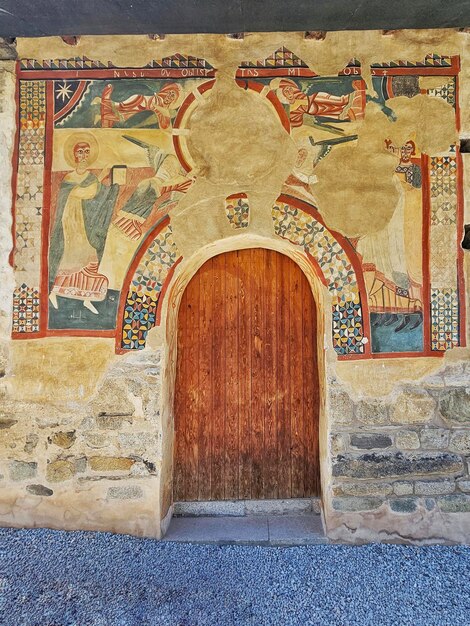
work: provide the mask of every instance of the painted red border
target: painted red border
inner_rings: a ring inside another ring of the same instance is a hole
[[[459,304],[459,344],[462,348],[467,346],[467,330],[466,291],[464,265],[464,252],[461,245],[461,241],[464,231],[464,218],[465,208],[463,168],[462,156],[459,147],[457,143],[456,148],[457,174],[457,221],[456,225],[457,233],[457,277]],[[460,96],[460,80],[458,74],[455,77],[455,106],[457,131],[460,131],[461,127]]]
[[[50,70],[44,69],[22,69],[19,66],[18,73],[19,79],[38,80],[56,79],[54,80],[114,79],[159,78],[168,79],[215,78],[216,69],[194,68],[110,68],[74,69],[62,69],[62,68]]]
[[[466,290],[464,268],[464,252],[461,245],[461,241],[463,237],[464,227],[464,190],[463,169],[462,156],[457,146],[456,152],[457,166],[457,222],[456,226],[457,234],[457,280],[459,304],[459,345],[465,348],[467,344],[466,327],[467,314],[466,309]]]
[[[382,76],[417,75],[425,76],[430,75],[439,75],[450,76],[457,75],[460,71],[460,55],[454,55],[450,57],[451,61],[451,66],[438,66],[427,65],[408,67],[404,66],[378,67],[371,66],[371,76]]]
[[[244,81],[249,78],[284,77],[290,77],[294,78],[298,77],[313,78],[321,78],[323,77],[307,67],[274,67],[270,68],[264,67],[238,67],[236,74],[236,79],[240,79]],[[362,70],[361,66],[347,66],[337,74],[340,76],[362,76]]]
[[[431,220],[430,216],[431,210],[430,187],[430,180],[429,157],[425,154],[421,154],[422,178],[422,263],[423,285],[423,318],[424,330],[423,341],[424,353],[431,352],[433,356],[437,352],[432,350],[431,335],[431,288],[430,265],[430,238]]]
[[[246,193],[244,192],[240,192],[238,193],[232,194],[226,197],[226,201],[230,200],[243,199],[247,199],[248,197]]]
[[[49,261],[48,257],[50,233],[51,201],[52,188],[51,190],[53,147],[54,109],[54,84],[51,80],[46,83],[46,116],[45,139],[45,150],[43,188],[42,228],[41,273],[40,304],[40,327],[42,332],[47,332],[49,305],[48,293],[49,289]]]
[[[20,81],[17,77],[15,88],[15,103],[16,111],[15,115],[16,123],[16,127],[14,140],[12,164],[12,178],[11,182],[12,202],[11,208],[12,218],[11,232],[12,238],[12,245],[8,259],[10,266],[15,270],[16,238],[16,208],[17,184],[19,164],[19,155],[20,121]],[[20,61],[16,61],[16,72],[18,72]],[[17,333],[22,335],[26,333]]]
[[[307,67],[294,67],[274,67],[270,68],[264,67],[238,67],[235,75],[236,79],[241,79],[244,81],[248,78],[281,77],[285,76],[288,77],[299,77],[316,78],[321,76]]]

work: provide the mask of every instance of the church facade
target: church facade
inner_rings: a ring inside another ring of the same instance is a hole
[[[0,452],[0,525],[115,531],[160,538],[165,534],[176,503],[303,499],[322,513],[326,535],[333,541],[466,542],[470,535],[470,379],[467,318],[469,259],[463,240],[469,218],[466,138],[470,134],[468,32],[450,31],[331,32],[323,39],[308,39],[304,33],[247,34],[239,40],[220,35],[83,37],[72,47],[59,38],[18,39],[16,59],[0,60],[2,139],[1,248],[3,273],[0,327],[3,365]]]

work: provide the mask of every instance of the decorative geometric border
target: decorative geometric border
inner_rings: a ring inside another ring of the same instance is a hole
[[[46,81],[19,81],[18,90],[18,130],[15,169],[15,196],[13,220],[14,245],[13,264],[18,287],[13,293],[13,318],[12,333],[38,333],[40,329],[39,287],[40,283],[42,234],[43,196],[43,186],[45,155],[46,97]]]
[[[53,59],[40,61],[35,59],[23,59],[20,63],[21,70],[32,70],[36,71],[51,70],[77,70],[100,69],[130,69],[117,66],[110,62],[104,63],[98,60],[93,60],[84,56],[65,59]],[[209,62],[202,58],[195,57],[190,55],[183,55],[177,54],[158,60],[153,60],[143,67],[161,69],[165,68],[178,69],[194,69],[215,70]]]
[[[459,300],[456,255],[457,243],[458,195],[458,162],[455,151],[455,146],[452,146],[448,154],[429,158],[430,234],[431,334],[431,350],[436,351],[443,351],[459,345]]]
[[[248,76],[253,77],[272,76],[273,69],[276,75],[302,76],[315,77],[319,75],[310,69],[306,62],[290,50],[283,45],[265,59],[259,59],[254,61],[246,60],[241,62],[237,71],[236,78],[243,78]],[[353,57],[338,75],[347,75],[352,74],[357,75],[361,75],[361,62]]]
[[[39,320],[40,310],[39,289],[29,287],[23,283],[19,288],[15,289],[13,295],[13,314],[12,331],[15,333],[34,333],[39,332]]]
[[[319,269],[322,274],[324,282],[332,295],[333,346],[338,355],[344,356],[351,354],[364,354],[366,345],[360,294],[355,270],[350,259],[334,234],[310,212],[308,213],[297,206],[291,204],[286,197],[280,196],[272,209],[272,217],[275,234],[303,248],[308,256]],[[312,211],[317,211],[311,206]]]
[[[148,331],[158,323],[157,312],[160,296],[171,270],[177,263],[180,257],[178,250],[173,238],[172,228],[168,220],[164,220],[159,230],[153,233],[153,239],[147,249],[143,243],[141,251],[144,251],[132,275],[122,315],[119,323],[122,330],[119,337],[119,351],[137,350],[144,349]]]
[[[250,210],[248,198],[246,193],[239,193],[237,194],[232,194],[225,199],[225,211],[228,222],[232,228],[237,229],[247,228],[249,225],[249,214]]]
[[[426,55],[423,61],[417,61],[413,62],[406,60],[396,60],[387,62],[371,64],[371,68],[397,69],[410,68],[439,68],[454,69],[457,57],[458,56],[441,55],[434,53]]]
[[[444,351],[459,345],[459,308],[458,291],[454,288],[432,288],[431,293],[431,348],[435,351]]]

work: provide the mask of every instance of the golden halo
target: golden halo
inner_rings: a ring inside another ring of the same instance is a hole
[[[76,144],[84,142],[88,143],[90,147],[90,156],[87,163],[89,166],[97,160],[99,153],[99,146],[97,140],[91,133],[83,132],[78,132],[70,135],[64,143],[64,157],[68,165],[75,169],[76,165],[73,152]]]

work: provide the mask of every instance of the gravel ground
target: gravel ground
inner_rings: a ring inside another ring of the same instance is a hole
[[[466,626],[470,624],[470,547],[410,547],[374,544],[358,547],[331,545],[285,548],[178,544],[100,533],[0,529],[0,625],[8,626],[146,626],[313,625],[414,625],[451,625]]]

